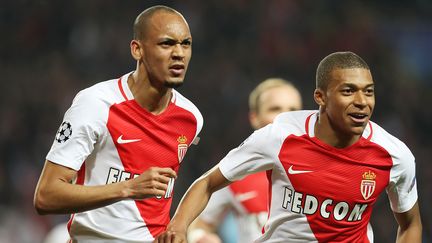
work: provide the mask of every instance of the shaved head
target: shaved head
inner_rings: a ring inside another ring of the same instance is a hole
[[[162,5],[157,5],[146,9],[138,15],[136,19],[135,20],[133,27],[133,38],[136,40],[144,40],[146,36],[148,24],[150,20],[154,15],[154,14],[163,12],[178,15],[182,17],[184,20],[184,18],[179,12],[172,8]]]

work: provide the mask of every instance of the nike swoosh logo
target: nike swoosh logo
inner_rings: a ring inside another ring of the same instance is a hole
[[[240,193],[236,195],[235,194],[236,201],[237,199],[240,203],[241,202],[254,198],[258,196],[258,193],[255,191],[248,191],[250,192]]]
[[[288,173],[291,174],[296,174],[309,173],[314,171],[302,170],[295,170],[293,169],[293,165],[291,165],[288,170]]]
[[[124,135],[120,135],[117,140],[117,143],[121,144],[125,144],[135,142],[141,141],[141,139],[122,139],[122,136]]]

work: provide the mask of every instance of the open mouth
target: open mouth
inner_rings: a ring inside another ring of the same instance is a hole
[[[359,113],[352,113],[348,114],[355,123],[360,123],[362,124],[367,121],[368,117],[368,115],[367,114]]]
[[[184,72],[185,68],[183,64],[173,64],[175,65],[171,65],[169,69],[175,76],[179,76],[180,75]]]

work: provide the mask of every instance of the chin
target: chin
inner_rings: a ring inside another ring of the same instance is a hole
[[[355,127],[351,129],[351,132],[355,135],[362,135],[365,129],[365,127],[361,126],[363,127]]]
[[[166,80],[164,83],[165,87],[172,88],[176,88],[182,86],[184,82],[183,83],[183,79],[180,79],[176,80]]]

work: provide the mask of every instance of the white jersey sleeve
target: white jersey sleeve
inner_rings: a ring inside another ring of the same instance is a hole
[[[102,100],[97,98],[97,94],[90,92],[90,89],[85,89],[76,95],[70,108],[65,113],[62,124],[57,132],[55,139],[46,159],[50,161],[73,169],[78,171],[88,155],[90,155],[94,148],[94,145],[103,132],[103,129],[108,112]]]
[[[224,176],[231,181],[239,180],[245,177],[246,175],[261,171],[272,169],[277,158],[272,158],[270,154],[278,154],[271,151],[277,151],[280,147],[281,143],[273,140],[277,140],[279,136],[273,134],[273,123],[253,132],[239,147],[238,147],[230,151],[219,163],[219,168]],[[268,141],[272,139],[272,142]]]
[[[400,213],[405,212],[411,209],[414,205],[418,198],[415,171],[415,159],[411,152],[403,143],[402,143],[398,146],[401,152],[399,157],[394,157],[394,165],[390,173],[390,181],[389,185],[386,190],[389,198],[391,207],[394,212]]]
[[[217,226],[220,224],[228,210],[232,208],[233,194],[228,187],[225,187],[213,193],[206,207],[200,215],[199,218],[207,223]]]
[[[391,208],[394,212],[401,213],[410,210],[414,205],[418,198],[417,191],[415,165],[415,158],[407,146],[401,141],[387,132],[375,123],[372,123],[376,134],[373,138],[374,142],[376,142],[386,149],[392,158],[393,164],[390,173],[389,183],[386,189],[390,203]]]

